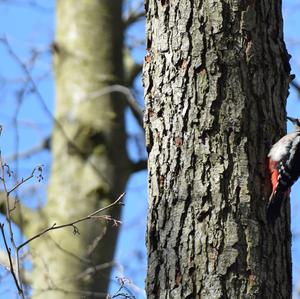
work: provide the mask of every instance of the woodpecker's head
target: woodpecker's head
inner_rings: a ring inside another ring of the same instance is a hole
[[[300,119],[298,118],[294,118],[287,116],[287,119],[291,121],[294,125],[296,130],[300,130]]]

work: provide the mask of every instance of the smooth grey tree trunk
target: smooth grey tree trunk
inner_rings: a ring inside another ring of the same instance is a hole
[[[144,64],[145,110],[146,141],[149,154],[149,206],[147,240],[148,253],[147,298],[199,298],[204,299],[231,298],[291,298],[291,242],[289,204],[285,203],[284,212],[274,226],[266,222],[266,204],[271,191],[266,157],[271,145],[285,132],[285,108],[288,89],[290,68],[283,38],[281,1],[269,0],[256,1],[178,0],[146,0],[147,24],[147,53]]]
[[[48,200],[39,222],[31,222],[26,228],[26,236],[30,236],[54,223],[61,224],[83,217],[115,200],[124,191],[130,172],[130,162],[127,155],[124,116],[125,102],[123,96],[118,93],[102,92],[104,88],[124,82],[122,0],[86,0],[82,1],[60,0],[57,3],[57,26],[54,47],[54,64],[56,84],[56,107],[55,116],[57,120],[55,124],[52,145],[53,162],[48,192]],[[105,298],[110,276],[118,229],[110,223],[95,220],[76,225],[81,235],[73,235],[71,228],[53,232],[31,243],[31,250],[33,262],[32,284],[33,292],[32,298],[64,298]],[[116,219],[120,219],[120,206],[105,212]],[[105,236],[99,241],[101,235]],[[91,250],[96,243],[95,249]]]

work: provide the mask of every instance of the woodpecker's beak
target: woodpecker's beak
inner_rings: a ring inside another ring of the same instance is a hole
[[[292,123],[297,124],[298,119],[287,116],[287,119],[291,121]]]

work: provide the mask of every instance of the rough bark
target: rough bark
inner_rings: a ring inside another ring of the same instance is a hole
[[[285,132],[285,107],[288,89],[290,67],[283,37],[281,9],[281,1],[268,0],[258,1],[176,0],[146,0],[147,26],[147,52],[144,65],[144,79],[146,110],[145,115],[146,142],[149,154],[149,206],[147,240],[148,254],[147,298],[291,298],[291,245],[289,203],[285,204],[281,217],[273,227],[266,222],[266,204],[271,191],[266,165],[266,157],[271,144]]]
[[[48,201],[42,212],[44,221],[27,226],[27,236],[55,223],[60,224],[82,217],[116,199],[124,190],[129,174],[129,161],[127,156],[124,117],[125,100],[120,94],[107,92],[99,96],[102,88],[115,84],[122,84],[124,75],[122,52],[123,45],[122,0],[81,1],[61,0],[57,2],[57,28],[55,42],[53,46],[56,83],[56,107],[55,116],[57,120],[54,129],[52,144],[53,161],[48,192]],[[71,229],[57,231],[31,243],[31,249],[33,260],[33,271],[32,278],[33,298],[81,298],[104,297],[109,283],[111,266],[79,278],[78,275],[88,268],[112,261],[117,237],[118,229],[103,222],[91,221],[78,225],[80,235],[73,235]],[[107,226],[107,232],[93,252],[88,256],[88,250],[95,240],[105,232]],[[108,212],[113,217],[119,220],[120,206]],[[104,294],[93,296],[93,292]]]

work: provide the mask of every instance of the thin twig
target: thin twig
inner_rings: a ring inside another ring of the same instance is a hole
[[[26,1],[20,0],[22,1],[13,0],[15,1],[12,0],[8,1],[2,1],[5,5],[22,7],[27,8],[29,7],[34,9],[40,12],[45,13],[49,13],[53,12],[54,8],[52,7],[46,7],[39,4],[35,1],[31,0],[30,1]]]
[[[59,229],[67,227],[72,227],[74,228],[74,232],[77,234],[78,230],[75,225],[81,222],[94,218],[95,215],[108,209],[109,209],[119,203],[123,197],[124,197],[125,193],[122,193],[114,202],[107,206],[99,209],[92,213],[86,216],[74,221],[64,224],[60,225],[56,225],[56,223],[55,222],[52,226],[45,229],[39,233],[35,235],[23,243],[19,245],[17,249],[18,251],[29,243],[45,234],[50,231]],[[100,217],[101,219],[101,216],[97,216]]]
[[[22,159],[26,159],[31,157],[36,154],[46,149],[50,149],[51,138],[50,137],[46,137],[41,143],[37,145],[30,149],[23,151],[25,152],[16,153],[10,156],[6,157],[5,158],[6,161],[13,161]]]
[[[91,100],[93,100],[110,93],[117,92],[124,94],[126,98],[127,103],[131,110],[134,116],[141,128],[143,128],[143,113],[141,108],[137,103],[137,102],[132,94],[131,90],[123,85],[116,84],[114,85],[108,86],[92,93],[90,95]]]
[[[85,297],[94,298],[98,298],[96,299],[103,298],[107,298],[107,294],[103,292],[97,292],[82,290],[71,290],[63,288],[57,287],[47,287],[49,288],[41,289],[36,289],[36,294],[41,294],[45,292],[52,291],[60,292],[66,294],[70,294],[79,295],[81,299],[82,298],[87,298]]]
[[[19,293],[20,294],[22,295],[23,293],[23,291],[19,284],[18,278],[17,278],[14,270],[12,258],[11,254],[11,250],[8,246],[4,230],[4,224],[1,223],[0,226],[1,231],[3,239],[7,253],[9,261],[10,267],[10,273],[12,274],[14,281]],[[21,297],[25,298],[24,297],[24,296]]]
[[[300,97],[300,86],[297,82],[293,81],[292,80],[290,84],[292,84],[290,85],[294,87],[298,94],[298,97]]]
[[[18,56],[14,51],[10,44],[5,36],[0,39],[6,48],[8,52],[11,56],[18,64],[26,76],[26,80],[30,82],[33,90],[38,99],[42,106],[42,107],[51,120],[52,120],[59,129],[66,139],[71,142],[68,137],[62,125],[53,115],[49,108],[48,108],[44,99],[38,88],[36,83],[34,79],[33,79],[29,70],[25,64]]]
[[[117,278],[120,285],[119,289],[116,291],[114,295],[107,297],[110,299],[114,298],[135,299],[135,297],[131,292],[126,286],[126,282],[129,282],[129,280],[125,278],[119,277]],[[126,292],[130,293],[128,294],[123,292],[123,288]]]
[[[134,81],[138,75],[139,74],[141,73],[143,65],[138,63],[134,63],[130,68],[129,67],[128,74],[129,72],[128,77],[126,82],[128,86],[133,86]]]
[[[100,271],[106,269],[110,268],[115,265],[115,262],[113,261],[111,262],[109,262],[94,266],[92,266],[86,269],[82,272],[77,275],[76,275],[75,279],[83,279],[87,276],[93,274],[95,274]]]
[[[8,196],[22,185],[26,182],[33,178],[34,176],[34,174],[36,170],[36,168],[32,171],[31,175],[24,179],[23,179],[19,182],[13,187],[12,188],[11,190],[7,191]]]
[[[60,251],[73,258],[77,260],[81,263],[89,265],[91,265],[91,263],[92,263],[90,259],[87,259],[83,257],[81,257],[68,250],[64,248],[50,236],[49,238],[51,239],[51,240]]]
[[[87,268],[78,274],[73,275],[68,277],[63,278],[65,279],[60,280],[60,282],[65,283],[71,281],[84,279],[88,276],[94,275],[100,272],[99,274],[101,275],[101,272],[102,270],[110,268],[116,264],[113,260],[112,262],[109,262],[93,266],[91,266]]]
[[[17,247],[15,243],[14,236],[12,228],[11,219],[11,211],[9,201],[9,194],[6,183],[5,176],[5,167],[7,167],[8,166],[4,164],[2,159],[1,150],[0,151],[0,159],[1,177],[6,199],[6,219],[8,226],[10,238],[11,243],[14,250],[15,255],[16,273],[14,270],[11,262],[11,271],[10,271],[13,277],[16,278],[15,282],[20,295],[24,298],[24,294],[20,274],[20,264],[19,253]],[[11,254],[9,248],[8,252]],[[5,237],[4,233],[3,235],[2,233],[3,237]],[[8,257],[11,259],[11,256]],[[3,228],[2,226],[1,231]]]
[[[10,44],[5,36],[0,38],[0,40],[2,43],[6,48],[8,52],[11,56],[18,64],[26,76],[28,81],[31,83],[32,89],[37,98],[41,104],[41,105],[45,112],[48,116],[54,123],[56,127],[61,133],[65,139],[69,144],[80,156],[85,157],[85,152],[79,148],[75,142],[70,138],[69,137],[63,126],[52,113],[49,108],[48,108],[44,99],[35,81],[32,77],[30,72],[27,67],[14,51]],[[90,164],[100,177],[107,181],[107,180],[99,170],[95,164],[90,161],[90,159],[87,159],[88,163]]]
[[[134,23],[139,21],[140,20],[145,17],[145,12],[143,11],[139,11],[141,12],[131,12],[128,16],[123,22],[125,27],[127,28],[128,27]]]
[[[93,240],[92,244],[88,246],[86,254],[87,256],[91,256],[93,252],[94,252],[97,247],[99,243],[103,238],[106,233],[107,229],[106,230],[106,226],[104,226],[103,232]]]
[[[138,21],[142,18],[145,17],[145,12],[143,6],[143,2],[141,2],[134,6],[129,7],[127,16],[123,19],[124,27],[126,28],[132,24]]]
[[[132,172],[137,172],[142,170],[146,170],[147,168],[147,163],[148,163],[146,159],[145,160],[141,160],[137,162],[133,163],[132,164],[131,169],[132,167]]]

